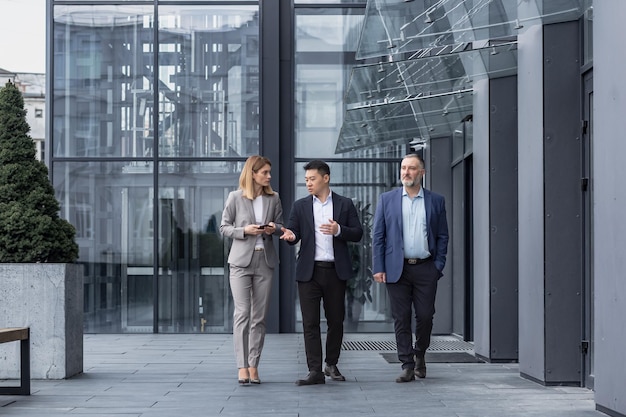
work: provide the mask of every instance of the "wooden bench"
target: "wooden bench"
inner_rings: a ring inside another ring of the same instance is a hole
[[[10,386],[0,386],[0,394],[15,395],[30,395],[30,347],[29,340],[30,332],[29,328],[0,328],[0,344],[9,342],[20,341],[20,369],[21,385],[16,387]]]

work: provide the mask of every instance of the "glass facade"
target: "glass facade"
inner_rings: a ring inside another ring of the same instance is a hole
[[[52,28],[50,159],[51,173],[64,216],[76,226],[81,262],[85,267],[85,331],[91,332],[231,332],[232,308],[226,260],[230,243],[219,234],[222,208],[229,192],[237,187],[239,172],[246,157],[278,144],[275,139],[262,140],[261,133],[261,5],[254,2],[181,2],[102,2],[52,3]],[[354,278],[349,282],[347,296],[349,329],[354,331],[391,330],[385,288],[371,284],[371,222],[378,194],[397,184],[398,158],[409,150],[406,144],[384,144],[354,151],[339,148],[337,142],[344,120],[345,96],[364,18],[365,1],[334,2],[296,2],[292,23],[295,30],[293,109],[293,157],[294,199],[307,195],[302,180],[302,164],[310,159],[327,159],[331,165],[333,190],[354,199],[367,231],[362,242],[354,245]]]
[[[246,156],[259,153],[259,7],[251,4],[157,6],[153,4],[54,5],[54,20],[52,110],[51,173],[64,216],[76,226],[80,253],[79,262],[85,265],[85,328],[87,332],[229,332],[232,326],[231,302],[225,265],[228,244],[218,233],[225,196],[237,186],[239,173]]]

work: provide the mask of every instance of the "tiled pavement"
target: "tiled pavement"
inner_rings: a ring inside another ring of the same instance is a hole
[[[239,386],[233,356],[232,337],[228,335],[176,335],[148,334],[144,335],[85,335],[84,374],[67,380],[47,381],[33,380],[31,396],[0,396],[0,416],[52,417],[57,416],[142,417],[279,416],[358,416],[499,417],[606,416],[595,410],[592,391],[576,387],[546,387],[521,378],[516,364],[467,363],[463,364],[429,363],[427,379],[401,384],[393,382],[400,370],[399,364],[390,364],[376,351],[343,351],[338,367],[347,378],[346,382],[327,381],[325,385],[298,387],[293,382],[307,374],[302,334],[268,334],[259,370],[262,384]],[[388,334],[346,334],[346,340],[392,340]]]

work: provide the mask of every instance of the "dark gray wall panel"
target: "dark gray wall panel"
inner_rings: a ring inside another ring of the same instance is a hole
[[[517,124],[517,77],[513,76],[491,80],[490,85],[490,203],[490,310],[490,361],[503,361],[518,360],[518,213]]]
[[[581,298],[582,285],[581,204],[582,199],[580,182],[581,174],[580,118],[581,82],[578,42],[571,41],[579,38],[579,25],[577,21],[544,26],[544,167],[545,277],[546,383],[576,383],[580,382],[581,358],[580,348],[582,319]]]
[[[427,175],[430,189],[435,192],[444,196],[446,203],[447,217],[450,234],[451,232],[451,212],[450,208],[452,203],[452,173],[450,168],[451,164],[451,138],[449,137],[431,139],[429,151],[427,155],[426,165]],[[452,246],[449,242],[447,261],[444,270],[444,276],[439,280],[437,293],[436,310],[434,321],[433,334],[450,334],[452,331],[452,269],[450,260],[452,259]]]
[[[454,333],[464,335],[465,315],[464,316],[465,299],[465,273],[464,269],[465,261],[465,235],[464,231],[465,227],[464,206],[465,187],[464,162],[460,162],[452,168],[452,200],[447,207],[452,222],[449,226],[452,238],[449,244],[456,255],[450,259],[452,273],[451,277],[453,285],[452,292],[452,312],[453,320],[452,327]]]

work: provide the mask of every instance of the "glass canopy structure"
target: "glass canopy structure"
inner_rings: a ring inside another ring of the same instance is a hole
[[[478,78],[514,75],[517,70],[517,32],[526,26],[568,20],[590,7],[590,0],[423,0],[368,0],[365,19],[356,56],[365,63],[354,67],[345,99],[346,109],[344,121],[337,143],[336,152],[341,153],[383,142],[416,144],[425,142],[434,137],[450,136],[461,121],[471,119],[473,82]]]

